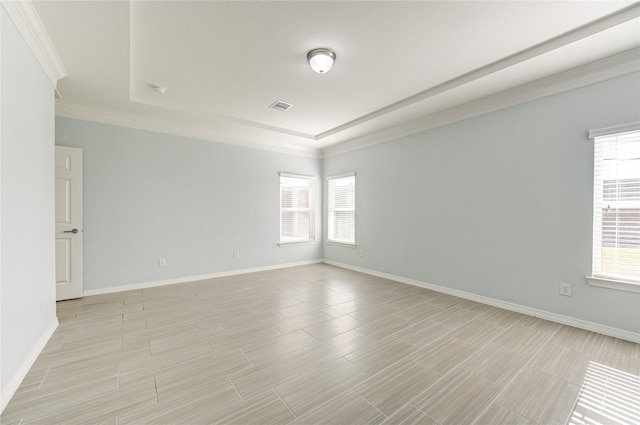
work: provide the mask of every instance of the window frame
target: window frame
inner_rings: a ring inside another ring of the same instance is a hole
[[[610,208],[636,208],[640,205],[640,201],[635,200],[627,201],[617,201],[605,200],[604,190],[599,190],[598,187],[606,180],[607,176],[597,174],[598,162],[598,143],[608,143],[605,141],[600,141],[596,139],[616,136],[625,133],[640,131],[640,122],[625,125],[590,131],[589,138],[594,140],[594,150],[593,169],[594,175],[593,198],[593,222],[592,229],[593,233],[592,246],[592,268],[591,275],[586,277],[587,282],[592,286],[607,288],[631,292],[640,293],[640,279],[626,279],[624,275],[614,275],[610,273],[602,272],[598,265],[602,263],[598,255],[601,257],[602,241],[604,231],[602,223],[602,209],[605,204]]]
[[[349,172],[336,175],[333,175],[326,178],[327,196],[327,219],[326,223],[327,229],[327,234],[326,243],[341,246],[351,247],[353,248],[357,247],[356,241],[357,225],[356,227],[357,207],[356,203],[357,195],[356,172]],[[330,208],[331,202],[331,181],[334,180],[344,179],[346,178],[353,178],[353,184],[354,188],[353,193],[353,208],[341,208],[339,212],[353,212],[353,218],[354,222],[353,229],[353,241],[349,240],[334,238],[332,238],[332,229],[335,229],[335,218],[333,221],[332,209]]]
[[[289,246],[316,243],[315,232],[315,193],[316,177],[307,175],[279,172],[279,239],[278,246]],[[309,211],[309,222],[308,226],[309,230],[307,237],[302,237],[298,238],[292,237],[283,237],[283,213],[285,210],[282,204],[283,198],[283,178],[288,179],[293,179],[306,180],[308,183],[308,198],[309,204],[307,208],[295,207],[297,208],[286,209],[288,211]]]

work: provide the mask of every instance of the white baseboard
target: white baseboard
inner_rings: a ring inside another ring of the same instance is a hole
[[[574,327],[607,335],[637,343],[640,343],[640,334],[591,322],[562,315],[525,306],[453,289],[395,275],[359,267],[326,259],[322,261],[327,264],[375,276],[428,289],[504,309]]]
[[[6,386],[6,388],[2,388],[0,395],[0,414],[4,410],[40,354],[58,326],[58,321],[56,317],[54,319],[33,348],[23,363]]]
[[[165,280],[139,283],[104,288],[85,290],[83,292],[83,296],[89,296],[98,295],[149,288],[174,284],[224,277],[243,274],[259,272],[299,266],[320,263],[324,262],[320,258],[314,260],[310,260],[259,267],[227,271],[207,274],[184,277]]]

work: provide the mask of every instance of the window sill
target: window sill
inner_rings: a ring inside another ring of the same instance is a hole
[[[640,293],[640,284],[617,280],[610,278],[588,276],[585,278],[591,286],[601,287],[629,292]]]
[[[325,243],[331,245],[340,246],[350,248],[354,248],[354,250],[357,246],[356,244],[352,243],[340,242],[328,240],[326,240]]]
[[[314,244],[317,242],[314,240],[305,240],[303,241],[282,241],[277,244],[278,246],[283,247],[306,245]]]

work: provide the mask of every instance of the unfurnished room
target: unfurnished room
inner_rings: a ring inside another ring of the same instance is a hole
[[[637,425],[640,421],[640,2],[625,1],[0,1],[0,424],[206,424]]]

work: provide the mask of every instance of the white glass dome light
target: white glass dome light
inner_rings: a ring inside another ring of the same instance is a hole
[[[317,73],[322,74],[327,73],[331,69],[336,58],[335,52],[329,49],[325,48],[320,48],[309,51],[307,55],[307,58],[312,69]]]

